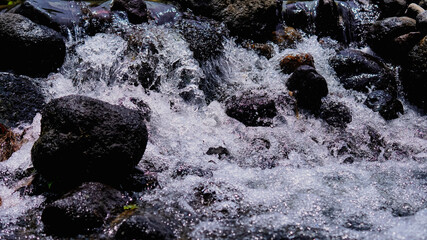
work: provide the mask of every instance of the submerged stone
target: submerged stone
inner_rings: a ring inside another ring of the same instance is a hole
[[[131,173],[142,157],[147,143],[147,131],[144,121],[144,114],[136,110],[132,110],[83,96],[72,95],[52,100],[42,111],[41,134],[32,149],[32,162],[36,170],[46,178],[54,181],[75,183],[86,181],[119,181],[124,177]]]
[[[0,14],[0,71],[9,71],[34,77],[42,76],[46,76],[51,72],[56,71],[63,63],[65,56],[65,44],[64,40],[60,34],[49,28],[37,24],[25,17],[17,14],[8,13]]]
[[[382,117],[386,120],[389,120],[394,119],[399,117],[399,113],[403,115],[403,107],[402,103],[390,94],[382,90],[378,90],[370,93],[367,98],[365,102],[365,105],[372,109],[375,112],[379,112]]]
[[[352,117],[351,112],[349,108],[343,104],[339,103],[331,102],[332,103],[324,104],[322,105],[320,111],[320,118],[324,120],[330,125],[334,127],[339,127],[344,128],[352,121]]]

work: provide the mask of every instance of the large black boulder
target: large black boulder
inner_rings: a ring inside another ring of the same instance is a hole
[[[367,35],[367,42],[374,51],[383,56],[389,58],[398,62],[402,61],[407,53],[420,39],[420,35],[415,33],[417,32],[416,25],[416,20],[408,17],[391,17],[377,21],[373,24],[371,26]],[[389,50],[393,48],[393,51]]]
[[[44,225],[45,231],[49,234],[60,236],[74,236],[78,234],[85,234],[90,233],[101,227],[108,218],[115,213],[121,211],[130,199],[119,191],[107,185],[95,182],[89,182],[83,184],[79,187],[68,193],[61,198],[47,205],[43,211],[41,219]]]
[[[341,51],[336,55],[330,59],[331,66],[333,67],[340,81],[346,89],[351,89],[362,92],[367,92],[371,89],[386,89],[395,90],[397,86],[393,71],[386,66],[380,59],[371,55],[358,50],[346,49]]]
[[[17,14],[6,13],[0,15],[0,71],[12,71],[18,74],[22,74],[30,76],[44,76],[54,71],[61,66],[64,60],[66,48],[64,40],[60,34],[49,28],[36,24],[27,18]]]
[[[319,74],[313,67],[307,65],[303,65],[296,69],[290,77],[286,83],[288,90],[293,91],[295,95],[297,101],[297,105],[302,108],[309,110],[319,110],[321,103],[321,98],[326,96],[328,94],[328,90],[327,83],[324,77]]]
[[[141,159],[147,143],[147,131],[144,121],[144,114],[136,110],[132,110],[83,96],[72,95],[52,100],[46,105],[42,112],[41,131],[40,137],[35,143],[32,149],[32,161],[36,170],[47,179],[64,183],[73,183],[87,181],[99,181],[110,182],[114,179],[121,179],[130,174]]]
[[[254,94],[250,92],[246,92],[238,96],[233,96],[226,100],[226,114],[231,117],[236,119],[241,122],[247,126],[270,126],[272,123],[272,119],[277,115],[277,111],[274,100],[265,95],[261,94]]]
[[[149,21],[148,20],[148,15],[147,6],[144,0],[114,0],[112,3],[111,10],[123,11],[127,13],[128,18],[129,22],[133,23],[134,24],[138,24]]]
[[[151,240],[167,240],[176,239],[171,228],[167,224],[163,223],[161,219],[157,216],[149,214],[140,215],[134,215],[127,219],[121,224],[116,233],[115,239],[120,240],[144,239]]]
[[[8,73],[0,73],[0,124],[2,124],[11,127],[15,127],[20,123],[30,123],[33,119],[37,112],[39,112],[45,102],[44,97],[40,90],[33,82],[30,78],[24,76],[20,76]]]

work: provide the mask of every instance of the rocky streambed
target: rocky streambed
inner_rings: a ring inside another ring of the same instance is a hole
[[[204,1],[181,0],[169,1],[70,1],[50,0],[0,1],[0,239],[427,239],[427,119],[426,115],[427,61],[426,1],[333,1],[218,0]]]

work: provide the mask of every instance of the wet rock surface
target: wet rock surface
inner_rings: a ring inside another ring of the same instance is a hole
[[[325,78],[318,73],[313,67],[307,65],[303,65],[296,69],[290,77],[286,83],[288,90],[293,91],[299,107],[310,110],[319,110],[321,103],[321,99],[328,94],[328,89],[327,84]]]
[[[49,28],[36,24],[27,18],[17,14],[8,13],[0,14],[0,52],[2,53],[0,57],[0,71],[9,71],[34,77],[37,76],[46,76],[61,66],[64,60],[65,54],[65,42],[60,34]]]
[[[48,179],[61,182],[75,182],[93,180],[106,180],[119,179],[129,174],[142,158],[147,142],[147,131],[142,114],[138,111],[132,110],[83,96],[72,95],[52,100],[42,111],[41,135],[32,148],[32,162],[37,171]]]
[[[45,101],[44,97],[40,89],[35,85],[33,80],[27,77],[6,73],[0,73],[0,124],[3,124],[9,127],[16,127],[21,123],[31,123],[36,114],[41,110]]]
[[[409,33],[417,31],[416,26],[416,20],[408,17],[390,17],[385,19],[377,21],[371,26],[367,40],[368,43],[374,51],[381,55],[386,57],[391,58],[397,61],[402,60],[407,52],[408,48],[398,48],[400,47],[399,43],[396,39],[401,36]],[[390,49],[394,49],[396,51],[390,51]]]
[[[362,92],[368,92],[370,88],[377,89],[390,89],[391,91],[396,90],[396,83],[393,71],[386,66],[380,59],[371,55],[357,50],[346,49],[341,51],[330,60],[331,64],[335,71],[340,81],[346,89],[351,89]]]
[[[352,117],[350,109],[348,107],[341,103],[329,102],[331,103],[323,104],[320,109],[320,113],[319,117],[324,120],[330,125],[334,127],[337,127],[344,128],[352,121]]]
[[[365,102],[365,105],[372,109],[375,112],[379,112],[382,117],[387,120],[398,118],[399,114],[403,114],[404,109],[402,103],[390,94],[382,90],[377,90],[368,94],[367,98]]]
[[[42,216],[42,221],[45,227],[45,231],[51,234],[59,236],[74,236],[78,234],[85,234],[96,231],[97,228],[101,227],[114,212],[123,208],[129,199],[123,195],[120,191],[103,184],[94,182],[90,182],[84,184],[55,201],[47,205],[43,211]]]
[[[231,117],[234,118],[243,123],[247,126],[270,126],[272,123],[272,118],[276,117],[277,111],[274,100],[270,99],[265,95],[259,95],[248,92],[240,96],[233,96],[227,100],[226,105],[226,114]]]
[[[276,15],[276,10],[277,8],[275,0],[253,0],[247,1],[239,0],[235,1],[221,0],[204,1],[190,0],[175,0],[184,8],[188,8],[192,9],[194,13],[213,18],[213,19],[224,22],[230,30],[232,34],[245,38],[261,41],[270,38],[271,34],[274,30],[275,26],[278,22],[278,18]]]
[[[130,23],[139,24],[143,22],[147,22],[148,21],[148,17],[147,6],[145,2],[146,1],[140,0],[115,0],[112,2],[111,9],[113,11],[122,11],[126,12],[127,15]]]

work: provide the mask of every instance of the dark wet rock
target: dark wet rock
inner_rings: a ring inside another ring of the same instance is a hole
[[[195,58],[200,61],[205,61],[211,58],[216,57],[222,53],[223,49],[223,42],[224,38],[228,35],[227,29],[220,23],[216,21],[205,18],[199,17],[194,17],[187,15],[187,17],[181,20],[177,25],[183,35],[185,39],[189,44],[189,47],[193,52]]]
[[[324,77],[317,73],[317,71],[312,67],[307,65],[303,65],[294,71],[286,83],[286,85],[289,91],[293,91],[297,101],[297,105],[303,109],[312,110],[319,110],[321,103],[321,98],[325,97],[328,93],[328,89],[326,81]]]
[[[42,108],[45,101],[40,89],[34,84],[32,79],[24,76],[20,76],[8,73],[0,73],[0,124],[3,124],[9,127],[15,127],[22,123],[31,123],[36,114]]]
[[[408,53],[407,61],[403,64],[402,69],[400,75],[402,82],[402,84],[409,100],[414,104],[422,109],[427,112],[427,94],[425,94],[427,90],[427,37],[425,37]]]
[[[400,45],[395,39],[403,35],[407,34],[411,32],[416,32],[416,23],[415,19],[410,18],[406,17],[391,17],[381,20],[377,21],[370,27],[369,32],[367,36],[367,41],[373,50],[379,54],[397,61],[402,61],[404,57],[407,53],[407,48],[403,49],[399,49]],[[394,51],[390,51],[391,48]]]
[[[392,208],[392,215],[395,217],[405,217],[414,215],[416,212],[416,211],[410,204],[406,203],[399,205]]]
[[[47,205],[43,211],[41,218],[47,233],[60,236],[74,236],[78,234],[89,233],[94,231],[98,228],[102,226],[108,217],[125,206],[128,200],[120,191],[100,183],[91,182],[89,183],[85,183],[76,189],[57,200]]]
[[[371,89],[389,89],[392,91],[396,89],[396,83],[393,71],[386,66],[380,59],[358,50],[345,49],[341,51],[336,55],[330,59],[331,66],[333,67],[340,81],[346,89],[351,89],[362,92],[367,92]]]
[[[350,110],[348,107],[341,103],[339,103],[331,102],[327,104],[323,104],[320,109],[320,118],[327,122],[330,126],[344,128],[352,121],[352,115]]]
[[[420,0],[422,1],[418,1],[420,2],[418,3],[422,8],[427,9],[427,0]]]
[[[417,15],[423,13],[425,11],[422,7],[415,3],[410,3],[412,4],[409,4],[405,12],[405,16],[407,16],[411,18],[416,19]]]
[[[169,23],[173,23],[177,21],[182,17],[182,13],[179,12],[176,7],[170,4],[160,3],[162,2],[149,1],[145,1],[150,17],[156,24],[161,25]]]
[[[82,4],[80,2],[68,1],[64,1],[38,0],[27,0],[13,10],[13,12],[24,16],[28,18],[34,22],[48,27],[53,29],[66,35],[67,33],[67,28],[71,29],[75,26],[79,24],[80,18],[82,14],[81,7],[82,9]]]
[[[280,66],[283,73],[287,74],[291,74],[293,72],[299,67],[303,65],[308,65],[312,67],[314,67],[314,59],[312,55],[308,53],[300,53],[302,54],[289,55],[285,56],[280,62]]]
[[[226,101],[226,114],[231,117],[236,119],[241,122],[247,126],[270,126],[272,123],[272,119],[277,115],[277,111],[274,100],[270,99],[268,96],[261,94],[254,94],[250,92],[246,92],[239,96],[233,96]]]
[[[221,159],[230,155],[230,153],[227,148],[219,146],[220,147],[213,147],[209,148],[207,152],[205,153],[208,155],[218,155],[218,158]]]
[[[382,90],[377,90],[368,94],[368,96],[365,102],[365,105],[372,109],[375,112],[379,112],[382,117],[386,120],[389,120],[394,119],[399,117],[399,113],[403,115],[403,107],[402,103],[390,94]]]
[[[0,71],[12,71],[18,74],[22,74],[34,77],[37,76],[44,76],[54,71],[62,65],[65,55],[65,44],[61,35],[50,28],[36,24],[27,18],[17,14],[6,13],[0,15]]]
[[[159,216],[154,215],[150,214],[146,214],[142,215],[134,215],[124,221],[119,227],[115,235],[115,240],[127,240],[138,239],[167,240],[176,239],[171,228],[165,223],[161,220]]]
[[[274,51],[274,49],[272,45],[271,44],[261,43],[247,43],[242,45],[244,46],[242,47],[253,50],[258,54],[267,58],[268,59],[272,58]]]
[[[404,13],[406,9],[407,5],[407,1],[405,0],[378,0],[378,5],[381,12],[380,18],[385,18],[397,16],[402,16]]]
[[[176,167],[173,174],[172,175],[173,178],[182,177],[184,177],[190,175],[201,177],[212,177],[213,175],[212,171],[201,169],[203,168],[192,166],[190,166],[182,162],[179,162]]]
[[[113,0],[113,2],[111,8],[112,11],[123,11],[127,13],[128,18],[129,22],[133,23],[134,24],[138,24],[149,21],[148,20],[148,15],[147,6],[144,0]]]
[[[427,11],[424,11],[416,16],[417,28],[423,35],[427,34]]]
[[[276,14],[277,5],[275,0],[238,0],[234,1],[224,0],[198,1],[200,0],[175,0],[184,8],[190,8],[195,14],[209,17],[226,24],[232,35],[238,36],[247,39],[251,39],[260,42],[264,41],[270,38],[271,34],[274,30],[279,20]]]
[[[352,1],[317,0],[319,1],[301,1],[293,2],[283,1],[282,17],[286,25],[300,29],[308,33],[317,35],[320,37],[329,37],[343,43],[349,43],[357,39],[362,31],[358,28],[363,28],[363,23],[356,19],[352,10],[356,9],[361,10],[359,6]]]
[[[295,47],[297,43],[301,41],[302,37],[301,33],[294,28],[289,26],[283,26],[281,24],[277,30],[273,32],[273,41],[281,47],[282,49],[291,48]]]
[[[52,100],[42,111],[41,134],[32,149],[32,162],[37,171],[49,180],[61,182],[103,181],[110,181],[119,180],[131,173],[142,157],[147,143],[147,131],[144,121],[143,114],[136,110],[132,110],[83,96],[72,95]]]

